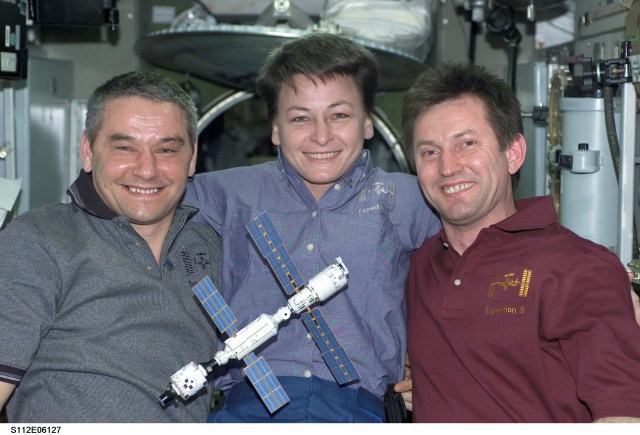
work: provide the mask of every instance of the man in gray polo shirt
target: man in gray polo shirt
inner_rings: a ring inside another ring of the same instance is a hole
[[[68,191],[72,204],[54,204],[24,213],[0,233],[0,408],[7,402],[7,415],[10,422],[205,422],[210,405],[210,389],[188,403],[162,409],[157,399],[174,371],[190,360],[207,361],[215,352],[215,332],[191,291],[193,285],[208,274],[219,285],[221,249],[219,236],[205,225],[189,222],[196,209],[178,205],[188,178],[195,173],[197,112],[190,98],[174,82],[153,73],[134,72],[115,77],[97,89],[90,99],[81,148],[83,171]]]

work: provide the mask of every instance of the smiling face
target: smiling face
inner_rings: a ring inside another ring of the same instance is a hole
[[[517,171],[524,161],[526,146],[521,134],[505,151],[501,151],[497,137],[487,120],[484,103],[470,96],[464,96],[458,99],[443,102],[434,106],[423,113],[416,120],[413,146],[417,172],[421,187],[428,200],[440,214],[449,237],[453,232],[473,233],[473,240],[481,229],[501,221],[516,211],[512,194],[511,175]]]
[[[178,203],[185,190],[187,178],[195,173],[195,144],[190,143],[184,115],[176,105],[166,102],[154,102],[136,96],[109,100],[104,110],[101,129],[92,145],[83,134],[81,150],[84,170],[93,174],[94,185],[99,195],[109,208],[120,215],[128,216],[135,230],[148,232],[168,228]]]
[[[304,180],[306,185],[317,200],[341,177],[353,166],[362,152],[364,140],[372,137],[374,133],[370,116],[365,112],[360,94],[352,79],[344,76],[338,76],[324,83],[318,78],[313,82],[303,75],[298,75],[294,77],[297,91],[286,85],[282,87],[278,99],[277,113],[272,124],[272,142],[281,147],[281,151],[288,162]]]

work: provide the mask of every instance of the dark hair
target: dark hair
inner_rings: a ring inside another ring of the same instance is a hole
[[[424,112],[437,104],[467,96],[471,96],[478,99],[484,103],[488,121],[497,136],[501,150],[504,151],[523,131],[522,117],[519,101],[510,87],[502,80],[488,71],[483,67],[467,63],[442,63],[434,68],[428,69],[421,74],[405,96],[403,105],[401,121],[404,143],[413,165],[413,151],[414,131],[417,118]]]
[[[196,107],[191,98],[177,83],[166,77],[154,72],[147,72],[135,71],[113,77],[95,90],[88,100],[85,124],[85,133],[91,145],[97,137],[103,121],[103,114],[107,102],[114,99],[130,97],[138,97],[157,102],[167,102],[172,103],[179,107],[183,113],[188,126],[189,141],[193,144],[197,139],[197,125],[198,117]]]
[[[373,112],[375,94],[377,86],[377,62],[372,52],[363,46],[345,37],[334,34],[318,32],[306,35],[296,39],[286,42],[271,52],[262,68],[256,81],[256,92],[266,103],[270,121],[276,116],[279,93],[283,84],[295,88],[294,76],[300,74],[313,81],[318,77],[323,83],[339,75],[352,78],[361,95],[365,110],[369,113]]]

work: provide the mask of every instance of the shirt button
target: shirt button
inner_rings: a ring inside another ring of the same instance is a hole
[[[449,248],[449,247],[448,243],[444,242],[443,243],[443,247],[447,249]]]
[[[311,371],[307,370],[305,370],[303,374],[305,378],[306,377],[307,378],[311,377]]]
[[[309,333],[308,332],[306,336],[308,340],[312,340],[313,337],[311,337],[313,336]]]
[[[459,279],[455,279],[454,281],[454,285],[456,286],[460,286],[461,282],[461,280]]]
[[[341,190],[341,188],[340,184],[335,184],[334,186],[334,190]]]
[[[148,266],[147,269],[149,271],[153,270],[152,269],[152,267]]]
[[[313,211],[311,215],[312,215],[313,218],[315,218],[317,214],[317,211]]]
[[[309,251],[309,252],[313,250],[314,249],[314,245],[312,244],[308,244],[306,247],[307,251]]]

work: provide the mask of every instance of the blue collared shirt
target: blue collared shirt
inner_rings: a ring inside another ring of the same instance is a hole
[[[316,202],[302,179],[280,154],[278,161],[195,175],[188,186],[184,203],[201,209],[193,220],[209,223],[223,238],[223,286],[225,299],[238,319],[240,329],[263,313],[272,314],[286,304],[286,295],[249,236],[244,225],[266,210],[283,238],[285,246],[306,282],[340,256],[349,270],[349,285],[323,304],[321,310],[340,343],[349,355],[360,375],[360,380],[352,386],[362,387],[382,398],[387,384],[403,379],[406,350],[406,320],[404,292],[411,252],[441,228],[440,223],[422,196],[416,178],[408,174],[388,173],[373,167],[369,152],[365,149],[355,165]],[[255,354],[263,355],[276,376],[315,376],[330,380],[334,379],[302,321],[295,316],[280,325],[278,335],[259,348]],[[242,379],[242,362],[228,365],[230,370],[217,386],[223,390]]]

